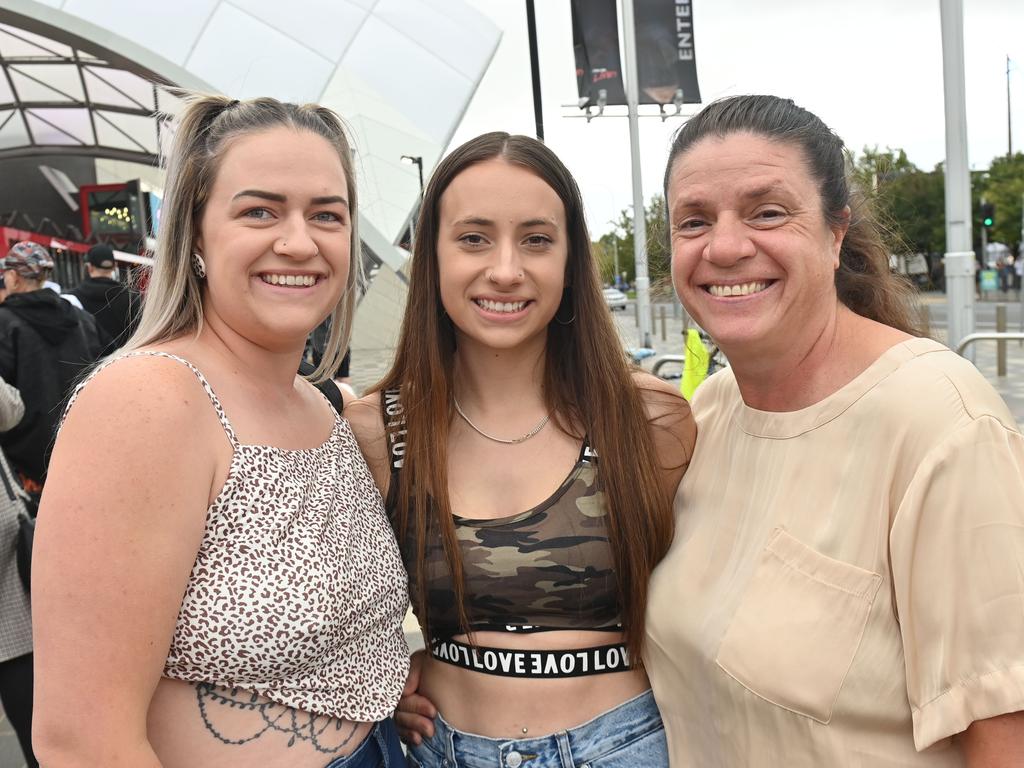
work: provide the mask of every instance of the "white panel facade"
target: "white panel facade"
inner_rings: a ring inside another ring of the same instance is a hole
[[[319,98],[334,67],[330,61],[264,22],[228,3],[222,3],[214,14],[185,65],[187,69],[229,95],[239,98],[281,94],[286,99],[299,102],[314,101]]]
[[[160,73],[163,60],[170,81],[183,72],[235,98],[267,95],[290,101],[317,101],[338,111],[352,128],[365,219],[387,242],[397,239],[420,190],[415,166],[401,164],[400,155],[422,156],[427,176],[451,137],[500,40],[500,29],[464,0],[276,0],[53,0],[38,4],[52,24],[57,7],[66,17],[65,28],[116,51],[118,39],[139,47],[140,55],[156,54],[145,65]],[[118,146],[132,143],[107,124],[96,128]],[[9,124],[0,134],[0,143],[14,141],[19,128]],[[118,103],[110,89],[101,88],[112,104]]]
[[[306,0],[302,14],[296,14],[294,4],[278,0],[246,0],[244,6],[247,12],[295,40],[300,42],[334,63],[338,62],[368,16],[369,8],[352,0]]]
[[[174,64],[183,65],[195,43],[218,4],[218,0],[174,0],[170,2],[155,2],[151,0],[67,0],[60,9],[146,47]]]

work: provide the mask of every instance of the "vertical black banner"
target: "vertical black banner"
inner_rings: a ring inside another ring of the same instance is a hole
[[[692,14],[692,0],[632,0],[634,4],[638,69],[640,92],[638,101],[642,104],[671,104],[678,90],[683,90],[683,103],[701,103],[697,77]]]
[[[581,98],[588,97],[592,105],[597,103],[599,89],[607,90],[607,105],[626,105],[619,48],[616,0],[571,0],[572,23],[578,91]]]

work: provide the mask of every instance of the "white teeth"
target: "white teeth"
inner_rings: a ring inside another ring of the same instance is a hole
[[[763,291],[768,287],[768,283],[764,281],[759,281],[744,284],[726,285],[708,285],[708,292],[717,297],[740,296],[746,296]]]
[[[485,299],[477,299],[476,302],[480,307],[490,312],[509,313],[517,312],[523,309],[527,302],[523,301],[517,302],[497,302]]]
[[[316,275],[295,275],[291,274],[287,275],[268,274],[264,274],[260,276],[263,281],[269,284],[276,285],[307,287],[313,286],[317,280]]]

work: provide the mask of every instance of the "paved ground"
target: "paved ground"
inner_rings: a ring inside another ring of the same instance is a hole
[[[996,343],[986,342],[976,346],[976,365],[1005,399],[1020,424],[1024,425],[1024,346],[1015,341],[1007,344],[1008,376],[1002,377],[996,376]],[[652,343],[659,356],[665,354],[680,354],[682,349],[682,313],[678,307],[667,303],[655,306],[655,321]],[[374,353],[364,353],[352,360],[353,384],[361,391],[376,382],[390,366],[392,351],[381,350]],[[24,764],[13,731],[0,710],[0,768],[23,768]],[[931,294],[923,296],[923,304],[927,310],[931,325],[932,335],[940,341],[945,341],[945,300],[941,295]],[[615,312],[615,318],[624,347],[638,347],[635,308],[631,305],[626,312]],[[995,302],[979,303],[977,310],[977,331],[994,330]],[[1021,305],[1013,297],[1005,296],[1008,313],[1008,330],[1021,330]],[[413,622],[406,622],[407,637],[416,645],[421,642]],[[661,318],[663,307],[665,318],[665,335],[662,339]]]
[[[16,737],[7,719],[0,709],[0,768],[25,768],[25,763]]]

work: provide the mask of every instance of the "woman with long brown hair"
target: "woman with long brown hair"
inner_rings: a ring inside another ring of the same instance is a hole
[[[531,757],[550,756],[544,764],[573,766],[597,759],[606,765],[667,765],[663,728],[641,662],[648,577],[672,540],[671,500],[691,455],[695,432],[687,404],[677,393],[649,375],[630,371],[600,291],[578,187],[557,156],[535,139],[492,132],[465,143],[441,162],[428,185],[419,220],[405,317],[394,366],[374,392],[347,410],[383,494],[409,571],[412,602],[428,645],[408,684],[404,718],[435,717],[424,738],[412,733],[411,759],[422,766],[518,765]]]

